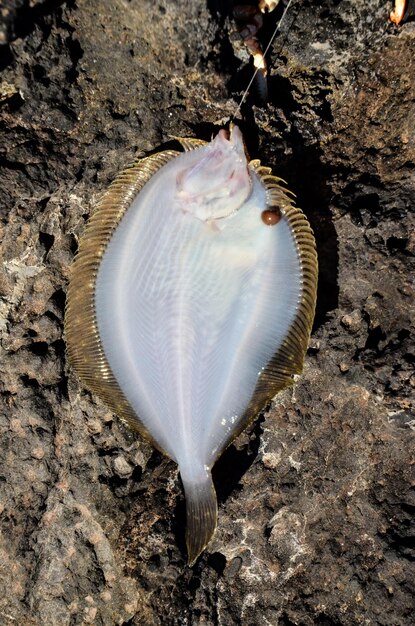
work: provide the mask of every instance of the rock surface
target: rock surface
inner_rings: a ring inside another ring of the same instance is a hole
[[[93,204],[115,175],[135,157],[178,135],[208,139],[234,111],[251,72],[231,18],[231,3],[217,0],[95,0],[5,0],[0,9],[0,133],[2,270],[0,274],[1,388],[1,446],[0,625],[234,626],[351,625],[410,626],[414,612],[414,542],[410,522],[415,509],[413,463],[414,318],[413,311],[415,168],[415,22],[396,28],[387,21],[391,2],[354,0],[294,3],[272,48],[268,107],[259,108],[251,98],[242,106],[242,125],[250,153],[287,180],[315,229],[321,266],[318,311],[304,374],[294,388],[281,394],[266,413],[226,451],[214,471],[220,504],[219,527],[215,539],[193,568],[186,567],[184,543],[184,503],[176,468],[122,426],[98,399],[83,389],[64,359],[63,316],[70,264]],[[282,7],[265,19],[264,38],[272,31]]]

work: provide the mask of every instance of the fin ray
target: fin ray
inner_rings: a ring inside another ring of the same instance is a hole
[[[185,152],[191,151],[207,144],[207,142],[206,141],[194,138],[187,138],[189,137],[184,138],[174,137],[181,145]]]
[[[217,500],[210,470],[203,481],[194,482],[187,481],[182,478],[186,500],[186,541],[188,553],[188,565],[192,566],[210,541],[215,532],[217,524]]]
[[[303,363],[311,332],[314,317],[316,302],[318,267],[318,263],[315,240],[313,232],[305,215],[294,203],[294,199],[289,196],[296,196],[280,184],[283,180],[272,175],[271,168],[262,166],[259,160],[254,160],[249,163],[249,167],[260,177],[267,191],[268,206],[279,206],[284,219],[288,222],[297,250],[298,257],[302,272],[301,294],[298,302],[297,313],[287,336],[266,367],[259,378],[253,395],[237,429],[221,450],[220,454],[258,415],[277,393],[294,383],[294,375],[302,373]]]
[[[102,256],[113,234],[135,197],[151,177],[166,163],[181,153],[170,150],[137,160],[132,166],[121,172],[101,198],[90,218],[80,242],[79,249],[72,266],[65,313],[65,336],[68,357],[77,374],[86,387],[98,394],[117,415],[133,429],[139,432],[143,438],[150,441],[156,448],[160,448],[142,424],[127,401],[112,372],[103,350],[97,324],[95,306],[95,281]]]

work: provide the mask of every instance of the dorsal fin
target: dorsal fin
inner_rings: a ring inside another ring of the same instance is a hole
[[[104,353],[98,331],[95,307],[95,282],[102,256],[113,234],[131,203],[149,179],[166,163],[181,153],[170,150],[137,160],[133,165],[121,172],[101,198],[90,218],[80,242],[79,248],[72,266],[65,313],[65,338],[69,360],[84,384],[91,390],[97,393],[115,413],[133,429],[137,431],[155,447],[160,448],[141,423],[124,396],[112,372]]]
[[[184,138],[174,137],[181,145],[183,148],[185,152],[190,151],[203,146],[207,144],[208,142],[199,139],[193,138]]]

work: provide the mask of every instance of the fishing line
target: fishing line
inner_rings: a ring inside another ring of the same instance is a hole
[[[265,57],[269,50],[277,34],[278,33],[293,0],[289,0],[286,6],[280,19],[277,24],[265,49],[262,55]],[[231,118],[230,122],[232,123],[240,111],[242,105],[246,99],[250,89],[260,69],[261,68],[257,67],[256,68],[250,81],[242,96],[237,108]]]

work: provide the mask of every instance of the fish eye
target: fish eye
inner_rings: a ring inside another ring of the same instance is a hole
[[[265,225],[272,226],[277,224],[280,220],[282,216],[281,211],[278,207],[271,207],[268,209],[264,210],[261,214],[261,218]]]

